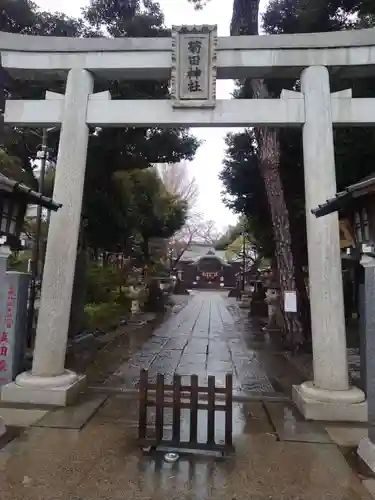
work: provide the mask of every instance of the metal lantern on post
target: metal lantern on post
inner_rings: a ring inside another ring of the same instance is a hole
[[[21,245],[20,238],[27,207],[27,198],[16,192],[8,191],[3,183],[3,179],[0,177],[0,234],[3,238],[4,244],[14,249],[19,249]]]
[[[20,237],[22,230],[28,204],[35,204],[49,209],[50,210],[57,211],[62,205],[57,203],[41,194],[34,191],[25,185],[0,174],[0,236],[5,237],[7,245],[12,248],[17,249],[21,248]]]
[[[2,239],[0,245],[0,286],[6,282],[7,260],[11,249],[18,250],[22,248],[20,237],[22,231],[27,208],[29,204],[37,205],[46,208],[51,211],[57,211],[62,205],[54,202],[53,200],[44,196],[40,193],[34,191],[25,185],[0,174],[0,236]],[[29,292],[29,306],[27,326],[29,338],[27,343],[30,344],[34,320],[34,313],[36,294],[35,282],[33,282]],[[5,307],[1,300],[0,308]]]

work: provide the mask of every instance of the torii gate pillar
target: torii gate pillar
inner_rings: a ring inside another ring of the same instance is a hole
[[[85,382],[85,378],[65,369],[65,361],[75,266],[80,224],[89,132],[86,120],[88,101],[93,89],[93,76],[88,70],[78,69],[71,69],[68,75],[65,95],[64,104],[55,182],[54,197],[62,203],[62,209],[51,216],[40,307],[32,371],[17,376],[16,382],[3,387],[2,392],[2,399],[6,401],[31,402],[35,404],[48,404],[64,406],[75,396]]]
[[[333,197],[336,192],[336,180],[330,86],[328,68],[321,66],[312,66],[302,71],[301,87],[305,103],[305,123],[303,127],[304,169],[307,219],[307,232],[313,353],[314,381],[307,382],[298,387],[294,387],[293,399],[306,418],[316,420],[366,420],[365,394],[357,388],[349,386],[344,309],[338,216],[337,212],[318,219],[310,211],[326,200]]]

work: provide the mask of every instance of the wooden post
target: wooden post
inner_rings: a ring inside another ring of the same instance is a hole
[[[180,433],[181,427],[181,375],[174,375],[173,384],[173,420],[172,437],[172,441],[178,445],[180,441],[181,437]]]
[[[210,446],[215,446],[215,376],[208,376],[208,394],[207,417],[207,444]]]
[[[233,374],[226,374],[226,384],[225,388],[226,390],[225,413],[225,445],[229,447],[233,446],[232,438],[233,422]]]
[[[147,429],[147,402],[148,380],[148,374],[147,370],[141,370],[140,375],[139,400],[139,440],[142,440],[146,439]]]
[[[190,445],[196,445],[198,441],[197,435],[198,427],[198,397],[199,393],[198,380],[198,375],[191,375],[191,382],[190,401],[191,405],[190,410]]]

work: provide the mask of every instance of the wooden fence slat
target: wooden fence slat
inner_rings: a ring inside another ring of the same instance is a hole
[[[211,446],[215,445],[215,376],[208,376],[208,398],[207,421],[207,444]]]
[[[233,415],[233,374],[226,374],[226,393],[225,416],[225,445],[229,447],[233,447],[232,437]]]
[[[190,410],[191,408],[191,403],[190,401],[188,402],[181,402],[180,405],[180,409],[186,409]],[[173,401],[171,400],[169,401],[164,401],[163,407],[165,408],[169,408],[173,409],[174,405]],[[225,405],[221,404],[215,404],[214,407],[215,411],[225,411]],[[206,403],[198,403],[197,408],[199,410],[207,410],[208,408],[208,404]],[[149,401],[148,404],[149,407],[156,407],[155,401]]]
[[[140,374],[139,397],[139,426],[138,431],[139,439],[142,440],[146,438],[147,424],[147,402],[148,380],[148,374],[147,370],[141,370]]]
[[[180,442],[181,436],[181,375],[174,375],[173,384],[173,416],[172,437],[172,441],[177,444]]]
[[[191,388],[190,393],[191,391],[190,408],[190,433],[189,440],[190,444],[197,444],[198,422],[198,375],[191,375]]]
[[[183,396],[190,397],[191,389],[191,387],[187,385],[181,385],[181,393]],[[164,387],[164,392],[167,393],[171,393],[169,397],[172,397],[173,391],[173,385],[169,384],[165,384]],[[204,395],[208,393],[208,388],[203,386],[198,386],[198,393]],[[148,386],[148,392],[153,394],[156,390],[156,384],[154,383],[149,383]],[[216,387],[215,389],[215,393],[225,395],[226,391],[225,387]]]
[[[156,389],[156,408],[155,425],[155,429],[156,441],[159,442],[163,440],[164,416],[164,374],[157,374]]]

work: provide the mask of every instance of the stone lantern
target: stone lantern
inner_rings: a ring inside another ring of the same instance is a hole
[[[268,323],[266,329],[270,331],[273,330],[279,330],[282,328],[282,324],[280,320],[282,317],[280,309],[280,288],[279,284],[275,281],[271,280],[268,284],[266,291],[266,296],[265,301],[268,306]]]

